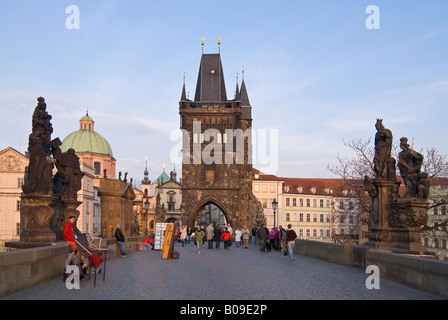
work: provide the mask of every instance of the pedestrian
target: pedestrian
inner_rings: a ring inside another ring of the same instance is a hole
[[[246,228],[246,226],[243,226],[242,232],[242,236],[244,248],[248,248],[249,239],[250,235],[250,233],[249,229]]]
[[[231,233],[228,231],[228,227],[225,227],[225,229],[221,236],[224,242],[224,249],[230,250]]]
[[[201,229],[202,230],[204,235],[202,239],[202,244],[205,248],[205,245],[206,235],[204,226],[202,224]]]
[[[252,245],[255,245],[256,244],[257,228],[254,226],[251,231],[252,235]]]
[[[125,258],[127,255],[125,249],[125,238],[121,230],[120,231],[121,225],[119,224],[118,223],[115,232],[115,237],[117,241],[118,246],[121,253],[121,257]]]
[[[266,230],[266,226],[264,223],[263,225],[259,227],[257,233],[259,240],[260,251],[265,252],[266,248],[266,243],[268,239],[268,236]]]
[[[288,228],[286,232],[286,241],[288,249],[289,256],[289,260],[293,262],[294,258],[293,248],[295,244],[295,240],[297,237],[296,233],[295,232],[292,228],[291,224],[288,224]]]
[[[237,227],[235,231],[235,243],[236,247],[240,247],[242,236],[242,231]]]
[[[201,247],[203,242],[204,236],[204,232],[202,227],[202,230],[200,226],[197,226],[197,228],[195,232],[194,233],[195,242],[197,246],[198,250],[198,254],[202,253],[201,252]]]
[[[220,245],[221,239],[222,231],[219,225],[216,225],[214,229],[214,235],[215,249],[220,249]]]
[[[198,226],[197,224],[196,226],[193,230],[191,236],[191,237],[193,240],[194,245],[195,247],[197,246],[197,242],[195,236],[195,234],[198,228],[200,228],[199,224]]]
[[[206,234],[208,245],[208,249],[213,249],[214,230],[213,224],[214,223],[211,223],[207,226],[206,230]]]
[[[271,229],[268,233],[268,239],[266,247],[268,252],[270,252],[273,248],[274,244],[275,232],[273,228],[271,228]]]
[[[232,237],[233,231],[233,230],[229,222],[227,226],[227,227],[230,234]]]
[[[274,231],[274,238],[273,249],[278,251],[279,249],[279,231],[275,226]]]
[[[71,245],[71,249],[74,253],[76,249],[75,238],[74,223],[76,219],[75,216],[70,216],[68,221],[64,226],[63,233],[63,237],[64,241],[65,241]]]
[[[187,242],[186,243],[187,239],[187,230],[185,226],[182,226],[181,231],[180,238],[182,245],[183,248],[184,246]]]
[[[148,250],[148,247],[151,246],[151,250],[154,250],[154,246],[150,237],[148,235],[143,242],[142,244],[145,250]]]
[[[283,252],[285,256],[289,254],[288,253],[286,241],[286,231],[281,225],[279,228],[279,239],[281,247],[281,252]]]
[[[188,244],[191,244],[191,238],[193,231],[191,227],[189,225],[187,228],[187,240]]]

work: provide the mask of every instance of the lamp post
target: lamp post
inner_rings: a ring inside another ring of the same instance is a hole
[[[146,201],[144,203],[144,207],[146,212],[145,217],[145,236],[148,236],[148,210],[149,212],[150,202],[149,203],[148,198],[146,198]]]
[[[276,212],[278,205],[278,203],[274,197],[274,199],[272,203],[273,212],[274,216],[274,229],[276,226]]]

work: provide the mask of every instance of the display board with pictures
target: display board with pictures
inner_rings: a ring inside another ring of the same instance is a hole
[[[157,250],[161,250],[162,248],[165,231],[168,223],[156,223],[155,229],[154,244],[154,249]]]

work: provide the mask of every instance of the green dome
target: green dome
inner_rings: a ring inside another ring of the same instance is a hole
[[[87,153],[92,154],[105,155],[113,157],[113,153],[111,148],[107,140],[98,133],[94,131],[94,122],[92,118],[86,114],[86,116],[82,117],[80,121],[80,130],[73,132],[63,139],[61,147],[60,147],[62,152],[66,152],[70,148],[74,149],[77,154]]]
[[[62,152],[66,152],[68,149],[73,148],[76,153],[90,153],[94,154],[107,155],[113,157],[112,149],[106,139],[96,132],[89,130],[78,130],[68,135],[62,142],[61,148]]]

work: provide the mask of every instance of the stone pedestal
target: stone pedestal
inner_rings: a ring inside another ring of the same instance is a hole
[[[21,231],[20,240],[23,242],[45,243],[57,241],[55,233],[51,230],[50,221],[54,213],[54,210],[51,205],[56,198],[52,196],[40,195],[22,195],[21,220]]]
[[[372,208],[368,236],[369,241],[364,245],[380,249],[385,249],[404,253],[423,254],[426,249],[421,245],[421,241],[419,231],[422,225],[426,223],[428,203],[414,198],[402,199],[397,199],[397,194],[399,183],[384,181],[379,182],[374,182],[378,192],[377,196],[372,198]]]
[[[63,219],[64,223],[67,222],[70,216],[74,216],[77,220],[80,214],[80,213],[77,209],[82,202],[74,200],[63,200],[62,203],[62,209]]]
[[[78,220],[80,213],[77,209],[82,203],[82,202],[75,200],[63,200],[61,206],[62,214],[63,220],[62,218],[61,230],[63,229],[65,224],[69,219],[70,216],[74,216],[76,218],[75,223],[75,227],[74,225],[75,232],[79,231],[77,227],[76,223]]]

